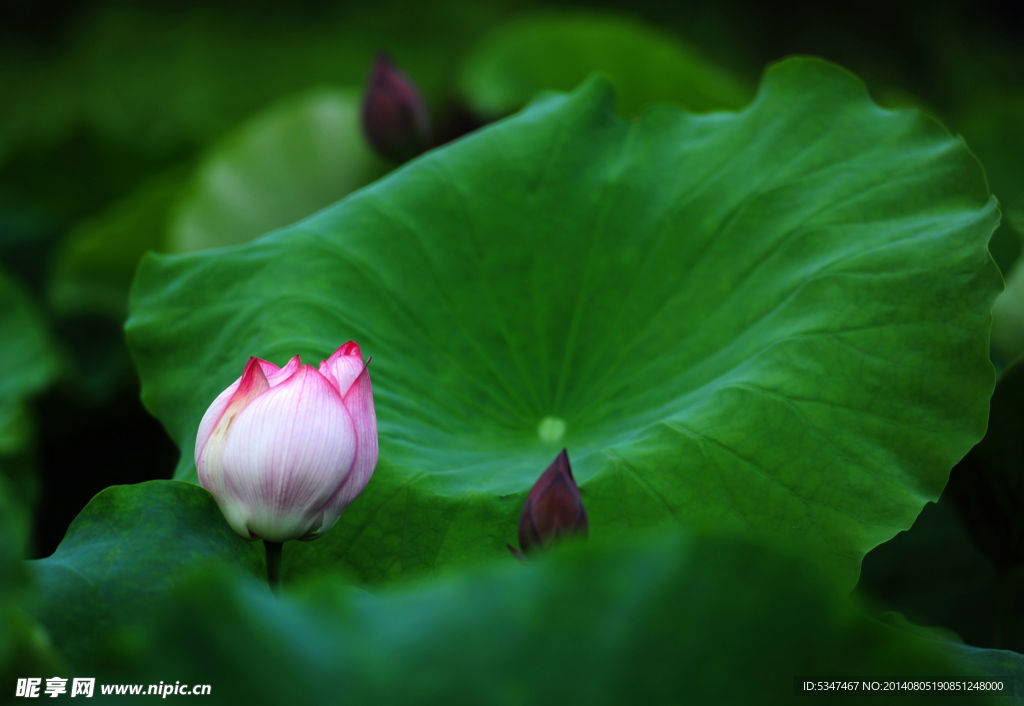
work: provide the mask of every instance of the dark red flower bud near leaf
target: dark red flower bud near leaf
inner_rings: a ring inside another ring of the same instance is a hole
[[[422,152],[429,146],[430,120],[426,106],[412,81],[395,67],[385,53],[379,53],[373,66],[362,105],[362,124],[364,133],[375,150],[383,156],[397,162],[402,162]]]
[[[544,472],[529,492],[519,523],[519,543],[523,553],[545,547],[563,537],[571,535],[586,536],[588,528],[587,517],[578,488],[572,475],[567,453],[565,448]]]

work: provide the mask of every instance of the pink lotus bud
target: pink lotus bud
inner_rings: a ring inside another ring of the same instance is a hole
[[[369,142],[378,153],[396,162],[402,162],[422,152],[428,147],[430,134],[430,121],[426,106],[412,81],[396,68],[384,53],[379,53],[370,76],[362,107],[362,123],[364,132]]]
[[[331,528],[349,503],[364,489],[374,471],[378,456],[377,425],[369,374],[357,344],[348,341],[316,369],[294,357],[282,368],[256,357],[249,360],[241,377],[215,398],[200,424],[194,453],[200,484],[213,495],[231,527],[245,538],[280,542],[290,539],[312,539]]]
[[[588,529],[587,517],[578,488],[573,478],[567,453],[564,449],[540,477],[529,492],[519,523],[519,544],[524,553],[547,546],[564,536],[575,535],[586,536]]]

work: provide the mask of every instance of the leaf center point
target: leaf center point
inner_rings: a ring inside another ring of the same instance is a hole
[[[560,442],[564,436],[566,429],[566,423],[561,417],[545,416],[540,420],[537,432],[542,443],[551,444]]]

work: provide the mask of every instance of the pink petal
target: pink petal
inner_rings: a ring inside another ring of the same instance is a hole
[[[271,387],[275,386],[285,381],[297,372],[301,365],[299,356],[293,356],[283,368],[279,368],[274,364],[264,360],[258,359],[263,372],[267,377],[268,382]]]
[[[194,459],[198,468],[200,455],[216,425],[222,416],[228,404],[241,382],[241,377],[218,395],[205,413],[199,425],[194,453]]]
[[[239,507],[244,508],[244,517],[237,515],[231,526],[244,521],[246,530],[252,535],[278,541],[297,537],[319,529],[324,505],[344,481],[355,458],[357,442],[352,420],[342,400],[330,382],[309,365],[303,365],[291,376],[251,402],[236,419],[228,436],[223,455],[224,475],[228,489]]]
[[[270,362],[251,356],[242,375],[216,397],[202,418],[198,431],[194,457],[198,465],[198,459],[203,447],[219,421],[246,373],[255,360],[262,372],[269,386],[274,386],[293,374],[300,365],[299,356],[294,356],[283,369]]]
[[[339,347],[327,360],[321,362],[319,370],[322,375],[332,382],[340,395],[344,396],[364,368],[363,358],[358,345],[352,340]]]
[[[364,489],[372,476],[378,460],[378,445],[377,422],[373,400],[372,388],[368,368],[364,367],[354,384],[352,384],[344,398],[344,402],[353,420],[357,444],[357,453],[351,470],[344,484],[330,501],[328,511],[329,517],[325,519],[324,525],[331,526],[345,509]]]
[[[218,396],[208,409],[200,423],[195,450],[195,460],[201,485],[212,491],[223,486],[220,480],[223,447],[227,432],[238,415],[253,399],[269,389],[269,384],[262,370],[259,359],[250,358],[241,377]]]

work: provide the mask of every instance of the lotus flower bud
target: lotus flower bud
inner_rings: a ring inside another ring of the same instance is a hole
[[[428,146],[430,134],[430,120],[426,106],[412,81],[395,68],[385,53],[380,53],[377,57],[370,76],[362,107],[362,124],[365,135],[375,150],[383,156],[396,162],[402,162],[424,151]]]
[[[364,489],[374,471],[378,457],[377,425],[369,374],[357,343],[347,342],[317,368],[301,364],[298,355],[281,368],[265,360],[250,358],[241,377],[215,398],[200,423],[195,450],[195,460],[200,484],[213,495],[230,526],[245,538],[280,542],[290,539],[312,539],[331,528],[348,505]]]
[[[521,549],[525,553],[538,548],[543,548],[562,537],[572,535],[586,536],[588,528],[587,517],[578,488],[572,474],[567,453],[564,448],[530,490],[520,519],[518,536]]]

